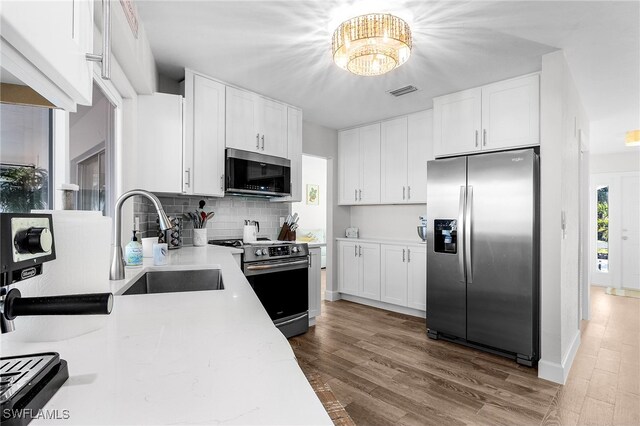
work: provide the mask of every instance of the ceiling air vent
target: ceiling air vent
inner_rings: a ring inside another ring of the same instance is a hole
[[[418,88],[412,85],[408,85],[394,90],[387,92],[396,97],[398,97],[418,90]]]

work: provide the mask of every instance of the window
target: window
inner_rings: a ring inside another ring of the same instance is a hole
[[[0,212],[24,213],[36,209],[47,209],[52,208],[53,190],[51,182],[52,174],[52,110],[42,107],[7,104],[0,104]]]
[[[599,272],[608,273],[609,237],[609,186],[599,186],[597,189],[597,241],[596,249],[597,255],[597,268]]]

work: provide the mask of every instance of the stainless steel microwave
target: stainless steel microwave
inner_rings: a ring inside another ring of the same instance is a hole
[[[290,160],[278,157],[246,151],[228,148],[226,152],[226,186],[225,190],[227,194],[247,195],[271,197],[281,197],[291,195],[291,171]]]

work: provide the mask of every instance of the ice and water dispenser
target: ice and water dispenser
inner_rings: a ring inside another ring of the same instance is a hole
[[[453,219],[434,219],[434,251],[440,253],[457,254],[457,220]]]

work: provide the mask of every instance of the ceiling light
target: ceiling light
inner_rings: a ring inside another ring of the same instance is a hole
[[[626,132],[625,141],[625,145],[631,147],[636,146],[640,146],[640,130],[634,130]]]
[[[407,61],[411,53],[412,41],[410,28],[406,22],[396,16],[389,14],[376,13],[358,16],[341,23],[334,32],[332,40],[332,47],[333,57],[336,65],[357,75],[368,76],[382,75],[398,67]]]

